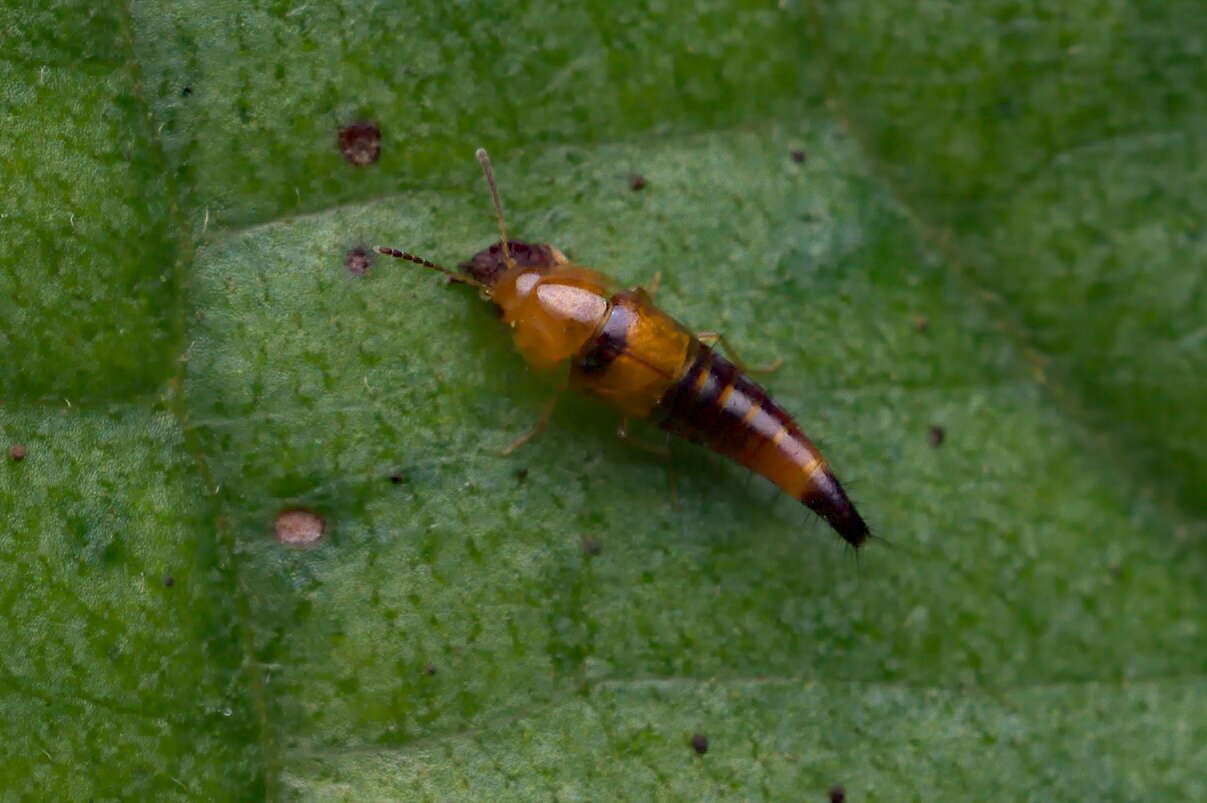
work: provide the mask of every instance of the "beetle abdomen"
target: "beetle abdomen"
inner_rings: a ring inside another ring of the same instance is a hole
[[[868,537],[868,528],[822,456],[789,415],[763,389],[728,360],[698,341],[693,361],[685,373],[667,389],[652,416],[662,428],[706,446],[763,475],[826,520],[844,539],[858,548]]]

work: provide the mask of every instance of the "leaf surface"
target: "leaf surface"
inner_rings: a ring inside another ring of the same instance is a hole
[[[837,783],[855,799],[1194,798],[1207,795],[1207,686],[1204,682],[1205,273],[1200,5],[1077,3],[1055,17],[1015,1],[976,5],[673,3],[619,11],[606,4],[206,4],[138,1],[113,14],[67,3],[11,5],[3,14],[4,184],[18,189],[1,223],[0,446],[25,445],[26,459],[0,463],[0,624],[5,787],[55,797],[821,799]],[[658,303],[693,329],[723,331],[749,362],[786,361],[765,383],[825,451],[880,536],[857,563],[804,509],[716,457],[677,443],[670,466],[614,438],[615,417],[583,399],[562,403],[548,432],[507,460],[497,451],[536,421],[553,380],[528,372],[492,312],[472,291],[400,262],[375,261],[362,276],[345,267],[351,250],[390,244],[454,266],[496,237],[473,150],[490,147],[514,236],[549,243],[632,286],[662,274]],[[291,507],[321,514],[328,529],[315,549],[286,549],[273,537],[273,517]],[[380,127],[381,159],[359,168],[340,158],[337,130],[360,119]]]

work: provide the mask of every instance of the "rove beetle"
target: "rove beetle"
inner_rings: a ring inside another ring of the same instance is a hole
[[[502,320],[512,328],[516,347],[535,369],[551,369],[569,360],[569,386],[614,407],[626,417],[619,431],[626,438],[628,418],[648,418],[669,432],[703,445],[759,473],[823,518],[847,542],[858,549],[869,538],[869,529],[815,445],[805,435],[790,415],[737,365],[712,349],[705,341],[721,343],[734,356],[726,341],[717,333],[694,334],[657,307],[646,289],[618,289],[617,283],[597,271],[571,263],[555,246],[509,240],[490,159],[483,148],[475,152],[490,188],[501,240],[475,255],[458,273],[398,249],[378,247],[380,253],[424,266],[475,287],[500,309]],[[503,451],[508,454],[544,430],[553,411],[556,395],[535,428]]]

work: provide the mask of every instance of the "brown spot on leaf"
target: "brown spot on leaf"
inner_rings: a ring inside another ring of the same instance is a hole
[[[919,316],[914,319],[914,328],[919,332],[926,332],[929,326],[929,322],[927,318]]]
[[[339,130],[338,136],[339,148],[346,161],[355,166],[362,167],[372,164],[379,159],[381,148],[381,131],[376,124],[365,121],[357,121]]]
[[[645,188],[647,182],[645,178],[638,174],[632,174],[629,179],[629,185],[631,190],[635,191],[639,191]]]
[[[22,445],[14,445],[9,448],[8,453],[11,460],[19,462],[24,459],[27,455],[26,447]]]
[[[402,484],[406,480],[406,476],[403,474],[398,472],[394,472],[389,475],[389,480],[392,484],[397,485]]]
[[[369,271],[373,262],[372,252],[368,249],[363,247],[356,247],[348,250],[345,256],[344,265],[349,272],[356,276],[365,276]]]
[[[283,510],[276,517],[273,524],[274,532],[279,543],[288,546],[302,548],[309,548],[317,545],[325,534],[326,523],[323,517],[312,511],[300,508]]]
[[[792,160],[797,163],[804,163],[807,157],[806,152],[802,149],[793,149],[790,154]]]
[[[691,737],[690,744],[694,751],[699,755],[703,755],[708,752],[709,746],[709,739],[705,734],[697,733]]]
[[[945,430],[942,426],[934,425],[930,427],[928,434],[928,441],[932,447],[937,447],[943,444],[946,435]]]
[[[828,796],[830,803],[845,803],[846,795],[844,787],[840,785],[833,785],[828,792]]]

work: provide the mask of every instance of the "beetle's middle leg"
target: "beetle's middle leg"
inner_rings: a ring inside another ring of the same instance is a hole
[[[565,386],[559,387],[547,403],[541,417],[531,431],[516,440],[502,450],[501,455],[506,457],[522,446],[526,444],[540,434],[546,429]]]
[[[654,275],[650,281],[642,287],[651,300],[655,297],[660,287],[662,276],[661,271],[656,271]]]
[[[757,367],[748,365],[739,357],[734,348],[724,336],[718,332],[700,332],[696,334],[697,339],[709,345],[719,343],[724,349],[732,361],[742,372],[750,374],[769,373],[776,371],[783,364],[783,359],[779,356],[769,365]]]

